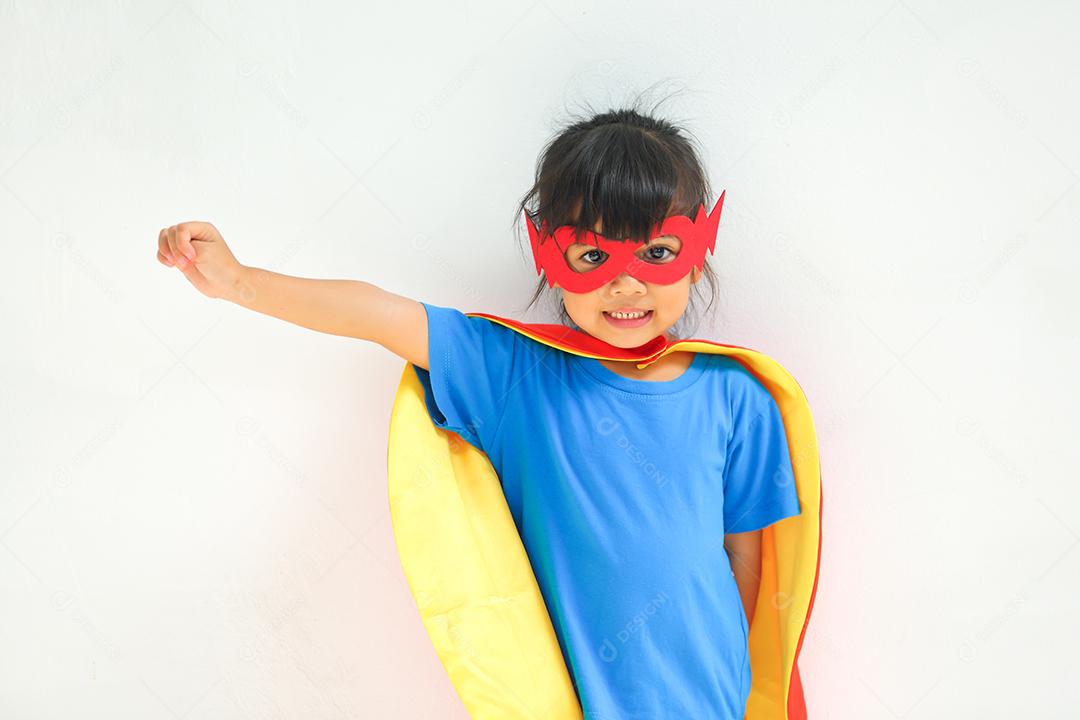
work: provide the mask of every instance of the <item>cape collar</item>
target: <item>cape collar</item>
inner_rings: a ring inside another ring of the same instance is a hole
[[[642,345],[631,348],[618,347],[575,328],[549,323],[529,323],[482,312],[470,312],[466,315],[486,318],[543,343],[574,354],[601,359],[634,361],[639,369],[646,367],[667,354],[679,350],[681,345],[705,343],[723,347],[742,347],[703,339],[678,339],[669,341],[660,335]]]

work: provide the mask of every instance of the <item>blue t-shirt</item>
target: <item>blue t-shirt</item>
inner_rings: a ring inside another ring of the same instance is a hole
[[[655,382],[621,377],[594,360],[558,350],[485,318],[467,316],[457,310],[424,303],[429,327],[429,369],[416,368],[432,420],[486,453],[501,480],[504,493],[543,596],[586,720],[743,719],[751,682],[746,617],[723,542],[725,533],[753,531],[800,512],[782,417],[770,393],[742,364],[727,356],[698,352],[689,368],[675,380]]]

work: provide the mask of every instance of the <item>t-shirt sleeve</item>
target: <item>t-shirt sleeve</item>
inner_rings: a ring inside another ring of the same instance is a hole
[[[800,508],[783,420],[778,407],[768,390],[755,378],[749,376],[747,391],[733,411],[733,426],[724,469],[724,533],[734,533],[758,530],[785,518],[800,514]]]
[[[424,389],[426,406],[431,419],[437,426],[454,432],[482,451],[489,447],[500,420],[512,382],[517,335],[515,331],[482,317],[470,317],[456,309],[421,303],[426,311],[428,328],[429,369],[413,366]]]

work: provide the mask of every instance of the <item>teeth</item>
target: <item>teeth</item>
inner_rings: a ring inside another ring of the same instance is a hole
[[[610,312],[609,314],[613,317],[621,319],[632,319],[644,317],[647,313],[644,311],[633,313],[628,313]]]

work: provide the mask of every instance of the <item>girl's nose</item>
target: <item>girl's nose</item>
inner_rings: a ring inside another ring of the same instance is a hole
[[[645,290],[646,286],[643,282],[635,278],[627,272],[624,271],[610,281],[610,285],[611,289],[630,290]]]

